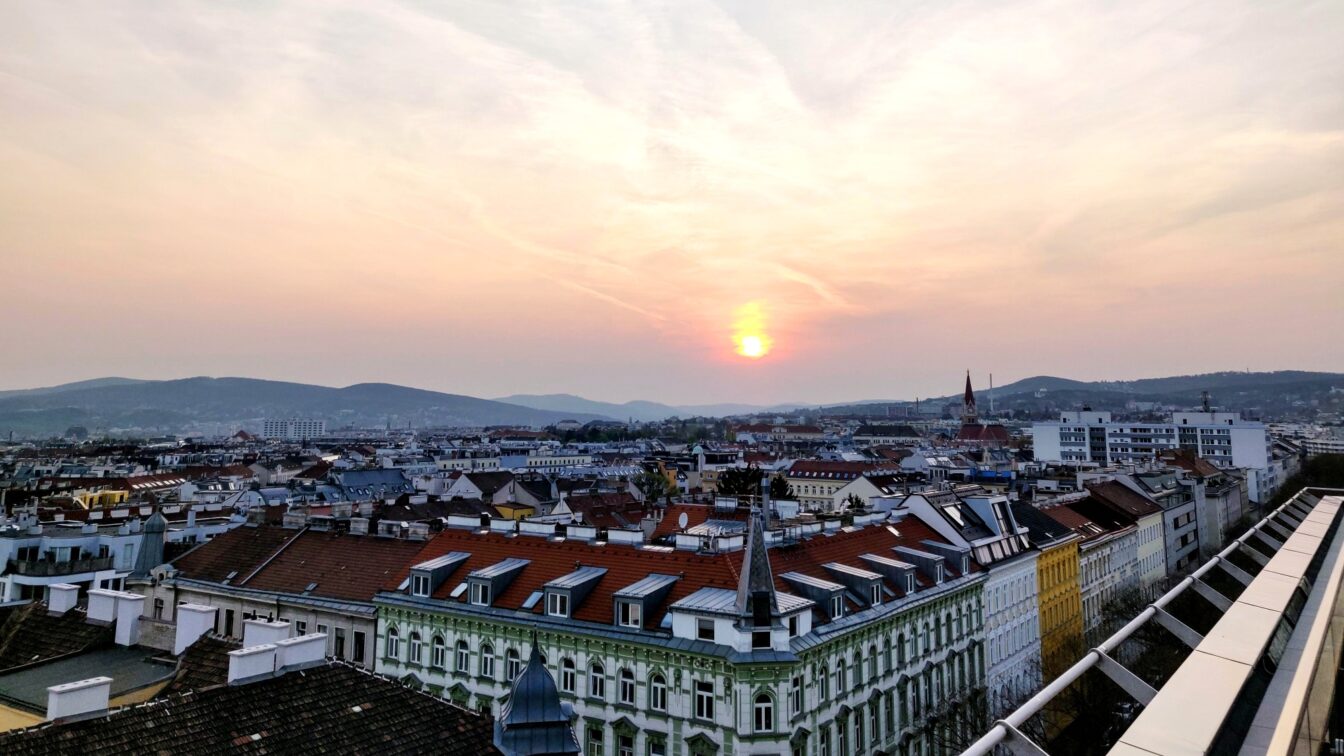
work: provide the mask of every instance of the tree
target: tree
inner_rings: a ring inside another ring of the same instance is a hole
[[[643,495],[646,502],[654,502],[661,498],[670,496],[676,492],[676,488],[663,473],[657,470],[644,470],[635,477],[634,481],[636,486]]]
[[[718,493],[725,496],[759,496],[761,488],[761,472],[754,464],[744,468],[729,468],[722,471],[718,477],[717,488]]]
[[[864,501],[854,493],[849,493],[845,499],[843,508],[853,511],[854,510],[861,510],[867,507]]]
[[[793,499],[795,494],[791,486],[784,477],[772,477],[769,487],[769,494],[772,499]]]

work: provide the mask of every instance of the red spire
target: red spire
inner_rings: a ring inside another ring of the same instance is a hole
[[[967,370],[966,382],[963,403],[963,422],[966,423],[974,422],[977,416],[976,406],[976,402],[972,388],[969,370]]]

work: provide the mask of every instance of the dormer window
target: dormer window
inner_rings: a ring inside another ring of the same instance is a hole
[[[413,573],[411,579],[411,592],[413,596],[424,597],[429,596],[430,590],[430,579],[428,575],[417,573]]]
[[[480,582],[471,583],[470,600],[473,605],[489,606],[491,602],[491,588],[488,583]]]
[[[915,592],[915,577],[913,572],[906,574],[906,592],[907,594]]]
[[[752,632],[752,649],[767,649],[771,648],[771,634],[769,630],[757,630]]]
[[[844,604],[843,597],[837,594],[831,598],[831,618],[838,618],[844,615]]]
[[[875,583],[870,586],[870,604],[875,606],[881,603],[881,586]]]
[[[632,602],[618,602],[618,624],[625,627],[642,628],[642,608],[640,604]]]
[[[569,617],[569,595],[559,592],[549,592],[547,595],[547,608],[546,612],[550,616],[566,618]]]

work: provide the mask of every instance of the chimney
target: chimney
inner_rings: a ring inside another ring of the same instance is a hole
[[[428,539],[429,527],[428,523],[420,522],[415,522],[410,524],[407,536],[408,540],[417,540],[421,541]]]
[[[277,671],[284,672],[311,666],[325,662],[326,640],[328,636],[324,633],[314,633],[282,640],[276,642],[277,651],[276,664]]]
[[[366,518],[372,517],[373,509],[373,501],[360,501],[357,506],[357,510],[360,516]]]
[[[230,685],[243,684],[257,680],[272,677],[275,671],[277,648],[273,643],[242,648],[228,653],[229,661],[227,681]]]
[[[116,615],[116,599],[118,592],[105,589],[97,588],[88,591],[87,620],[94,623],[112,624]]]
[[[189,507],[187,511],[186,526],[188,528],[194,528],[196,525],[196,511],[194,507]]]
[[[47,687],[48,697],[46,719],[50,721],[106,711],[108,707],[112,678],[101,676]]]
[[[118,592],[116,598],[116,608],[115,643],[122,646],[132,646],[137,644],[139,639],[139,624],[142,614],[145,597],[140,595],[124,592]]]
[[[273,644],[288,638],[290,634],[290,623],[286,621],[273,622],[260,619],[248,619],[243,621],[243,646],[250,646],[268,644]]]
[[[79,589],[77,585],[59,583],[48,586],[48,613],[56,615],[63,615],[77,605]]]
[[[191,645],[203,635],[214,628],[217,609],[214,607],[197,604],[182,604],[177,607],[177,622],[173,650],[174,655],[180,655]]]
[[[368,535],[369,520],[364,517],[351,517],[349,527],[349,533],[353,535]]]

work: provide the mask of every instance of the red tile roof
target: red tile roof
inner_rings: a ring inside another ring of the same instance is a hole
[[[709,519],[747,521],[748,514],[746,510],[716,511],[713,506],[702,504],[675,504],[668,507],[662,519],[654,530],[653,537],[658,538],[674,534],[682,529],[679,524],[680,515],[684,513],[687,517],[687,529],[702,524]]]
[[[456,551],[472,555],[433,593],[436,600],[466,602],[466,593],[455,599],[449,596],[470,572],[513,558],[530,560],[503,592],[495,597],[493,606],[521,611],[523,602],[547,582],[585,566],[602,567],[608,569],[585,600],[572,611],[574,619],[604,624],[613,622],[613,593],[654,573],[680,576],[662,605],[645,618],[647,627],[657,627],[669,606],[704,586],[736,590],[743,552],[708,554],[614,545],[592,545],[578,541],[556,541],[535,537],[512,537],[461,530],[447,530],[434,537],[405,569],[395,572],[384,584],[384,590],[395,591],[408,575],[410,565]],[[797,594],[779,575],[792,570],[824,579],[834,580],[821,565],[832,561],[863,568],[859,555],[869,553],[889,556],[891,547],[902,545],[918,548],[924,539],[947,542],[915,518],[908,518],[890,529],[877,525],[828,536],[816,536],[792,545],[768,549],[777,590]],[[887,584],[901,596],[899,585]],[[541,601],[531,611],[543,612]],[[921,575],[919,585],[929,585]],[[972,573],[981,569],[972,562]]]
[[[1142,495],[1117,481],[1107,481],[1091,485],[1086,487],[1092,498],[1110,508],[1122,517],[1134,522],[1140,518],[1162,512],[1161,508]]]
[[[257,567],[281,545],[294,536],[298,532],[277,527],[247,524],[234,528],[187,552],[171,563],[186,578],[218,582],[223,581],[230,572],[236,572],[235,578],[241,578]]]
[[[248,588],[290,593],[302,593],[327,598],[357,601],[371,601],[393,573],[403,573],[417,561],[416,557],[425,545],[425,541],[413,541],[383,536],[346,534],[307,530],[280,551],[278,555],[255,575],[243,582],[244,571],[233,584]],[[315,587],[309,592],[306,587],[315,583]]]

